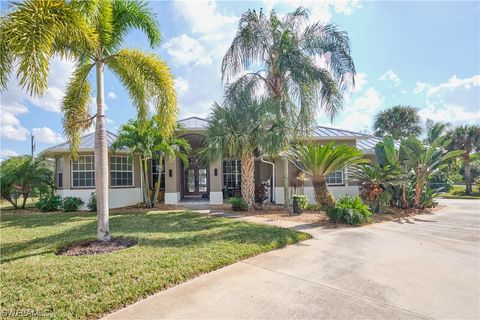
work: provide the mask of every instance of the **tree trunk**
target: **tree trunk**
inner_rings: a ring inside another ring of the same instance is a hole
[[[408,208],[408,203],[406,193],[406,187],[403,183],[401,186],[401,200],[400,198],[402,208]]]
[[[472,192],[471,170],[471,166],[469,152],[470,154],[469,150],[465,150],[463,157],[464,161],[464,174],[466,189],[466,195],[470,196]]]
[[[329,206],[334,205],[334,203],[333,198],[331,194],[328,190],[326,180],[324,176],[315,176],[312,180],[314,191],[315,199],[318,205],[323,206]]]
[[[109,183],[108,179],[109,175],[108,156],[108,148],[105,121],[104,98],[104,76],[103,63],[97,61],[96,65],[97,97],[96,132],[95,130],[95,180],[97,203],[97,239],[101,241],[110,241],[109,222]]]
[[[30,194],[22,194],[23,199],[21,208],[24,209],[25,209],[27,198],[28,200],[28,195]]]
[[[144,178],[146,189],[147,194],[146,201],[146,207],[149,208],[151,207],[151,202],[149,197],[148,196],[148,191],[150,188],[149,189],[148,175],[147,170],[148,166],[147,159],[145,158],[143,159],[144,163]]]
[[[162,157],[159,157],[158,162],[159,160],[159,167],[157,184],[155,187],[155,192],[153,202],[153,207],[156,207],[158,200],[158,195],[160,190],[161,178],[161,174],[163,169],[162,165],[162,161],[163,161]],[[153,168],[152,169],[153,171]]]
[[[423,185],[420,179],[417,177],[416,181],[415,190],[414,202],[413,204],[415,208],[419,208],[420,206],[420,200],[423,188]],[[419,175],[417,172],[416,175]]]
[[[285,157],[283,162],[284,166],[283,170],[284,176],[283,182],[284,186],[284,206],[287,210],[290,206],[290,202],[289,185],[289,161],[287,157]]]
[[[148,182],[146,181],[145,180],[145,176],[144,171],[145,173],[146,169],[145,167],[144,169],[143,160],[140,156],[140,168],[141,172],[140,172],[142,179],[142,186],[143,199],[145,203],[146,204],[148,196],[147,187],[146,183]]]
[[[242,173],[241,186],[242,196],[250,209],[254,204],[255,189],[254,172],[254,158],[253,154],[249,154],[241,157],[241,175]]]

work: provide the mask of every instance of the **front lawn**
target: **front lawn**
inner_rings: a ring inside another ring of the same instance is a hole
[[[468,196],[465,193],[465,186],[463,185],[455,185],[449,192],[441,194],[440,196],[447,199],[480,199],[480,191],[476,190],[477,189],[475,185],[473,185],[472,195]]]
[[[146,213],[119,213],[111,215],[111,230],[115,236],[136,237],[139,243],[131,248],[100,255],[78,256],[59,256],[55,254],[58,249],[74,242],[94,238],[96,230],[96,215],[89,213],[55,213],[49,214],[1,215],[1,302],[2,314],[18,310],[30,310],[44,312],[55,318],[93,318],[126,305],[155,292],[248,257],[307,239],[309,235],[291,230],[237,221],[225,218],[215,218],[189,212],[150,212]]]

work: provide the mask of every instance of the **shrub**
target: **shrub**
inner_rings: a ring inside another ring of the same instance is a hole
[[[331,220],[335,223],[344,223],[352,225],[357,225],[365,223],[370,222],[372,214],[369,209],[368,206],[363,203],[360,197],[355,197],[345,196],[340,198],[335,206],[331,206],[327,207],[325,211],[330,220]]]
[[[435,201],[435,198],[439,196],[439,192],[441,188],[436,189],[432,189],[428,187],[426,187],[424,191],[422,193],[420,199],[420,205],[421,209],[434,207],[439,203]]]
[[[91,212],[97,211],[96,194],[93,192],[92,192],[89,197],[86,207],[87,207],[89,211],[93,211]]]
[[[322,211],[322,208],[315,204],[308,204],[306,208],[306,210],[313,211]]]
[[[76,211],[77,210],[79,206],[83,205],[85,203],[78,197],[70,197],[70,196],[64,198],[61,206],[63,211],[68,212]]]
[[[268,198],[268,185],[267,183],[263,183],[261,184],[256,186],[255,189],[255,203],[259,204],[263,204]]]
[[[293,199],[297,199],[299,207],[299,208],[303,210],[307,208],[309,204],[308,201],[308,199],[306,195],[293,195],[292,197]]]
[[[59,208],[62,204],[62,200],[60,196],[56,195],[46,195],[40,197],[36,205],[36,206],[39,210],[43,212],[47,212],[58,211]]]
[[[248,206],[246,202],[245,202],[243,198],[234,198],[236,197],[228,199],[230,204],[231,204],[233,210],[236,211],[248,211]]]
[[[480,194],[480,177],[479,177],[475,179],[475,184],[477,188],[477,190]]]

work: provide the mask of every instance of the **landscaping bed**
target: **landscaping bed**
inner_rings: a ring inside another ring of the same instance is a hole
[[[1,267],[2,291],[1,308],[2,314],[24,309],[33,310],[41,314],[48,314],[53,318],[65,318],[74,319],[95,318],[125,306],[149,295],[224,266],[260,253],[272,250],[310,238],[308,234],[291,230],[187,212],[132,212],[112,213],[110,217],[110,225],[112,236],[136,239],[136,245],[113,252],[100,254],[76,256],[57,255],[59,250],[71,245],[93,240],[96,234],[96,214],[84,212],[68,213],[2,214],[0,225],[2,232],[0,241],[1,249]]]

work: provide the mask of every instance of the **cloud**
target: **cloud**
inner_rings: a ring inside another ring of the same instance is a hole
[[[189,88],[189,86],[188,81],[180,77],[174,79],[174,82],[178,95],[181,95],[187,92]]]
[[[400,79],[397,74],[396,74],[391,70],[390,70],[385,73],[381,75],[378,79],[384,81],[391,81],[395,87],[397,87],[402,83]]]
[[[0,151],[0,160],[4,160],[11,157],[19,156],[19,153],[15,152],[14,150],[6,149]]]
[[[191,64],[199,65],[204,64],[211,64],[212,60],[210,56],[206,54],[204,47],[195,39],[190,37],[186,34],[183,34],[179,37],[172,38],[162,47],[167,50],[168,54],[172,56],[174,63],[179,66],[183,66]]]
[[[3,100],[3,95],[2,97],[2,102],[0,118],[1,119],[0,126],[1,136],[4,138],[19,141],[23,141],[27,139],[29,132],[26,128],[21,125],[20,120],[16,117],[29,112],[27,107],[23,105],[16,103],[10,104],[6,104]]]
[[[111,99],[115,99],[117,98],[117,94],[116,96],[115,92],[111,91],[109,92],[108,92],[107,96]]]
[[[53,131],[51,128],[47,127],[43,127],[41,128],[34,128],[32,129],[32,133],[37,141],[47,143],[53,144],[56,143],[61,143],[65,141],[65,138],[61,135]]]
[[[362,91],[363,87],[367,84],[367,74],[365,73],[357,73],[355,77],[355,91],[356,93]]]
[[[464,79],[460,79],[454,74],[448,81],[437,86],[432,87],[427,91],[427,96],[432,96],[436,94],[441,94],[450,93],[462,90],[469,90],[476,87],[480,87],[480,74],[469,78]]]
[[[428,83],[418,82],[417,81],[416,86],[413,91],[414,94],[418,94],[422,92],[426,89],[427,89],[432,86]]]

